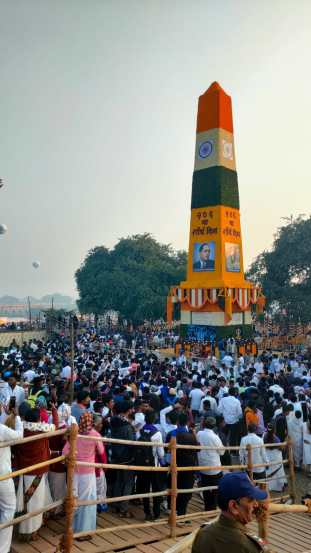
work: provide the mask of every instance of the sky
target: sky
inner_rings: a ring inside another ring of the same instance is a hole
[[[112,248],[121,237],[148,232],[161,242],[170,243],[177,249],[186,249],[188,244],[191,186],[194,158],[197,99],[216,79],[232,98],[245,263],[246,267],[262,250],[272,247],[273,236],[283,217],[310,212],[311,188],[310,146],[311,118],[310,88],[311,0],[221,0],[46,0],[0,0],[1,133],[0,140],[0,175],[6,184],[0,191],[0,222],[8,225],[8,233],[0,238],[0,295],[35,296],[56,292],[76,295],[74,275],[89,249],[101,245]],[[31,266],[34,260],[40,260],[40,268],[36,270]]]

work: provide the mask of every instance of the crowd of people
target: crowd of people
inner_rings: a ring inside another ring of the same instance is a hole
[[[17,321],[11,320],[5,316],[0,316],[0,333],[13,332],[23,332],[37,330],[45,330],[45,324],[44,320],[39,320],[39,319],[31,321],[27,320],[28,319],[22,320]]]
[[[291,436],[296,470],[304,470],[311,477],[311,363],[296,354],[285,356],[264,352],[257,356],[232,351],[232,341],[224,342],[218,358],[212,353],[205,358],[187,357],[182,349],[177,356],[166,357],[143,347],[139,336],[129,341],[121,333],[109,334],[90,328],[75,337],[75,356],[73,368],[70,360],[71,344],[64,336],[56,336],[44,342],[34,340],[19,347],[14,341],[6,352],[0,355],[0,440],[4,442],[40,433],[40,440],[0,448],[0,476],[69,453],[69,445],[65,434],[51,437],[44,435],[53,430],[78,425],[77,460],[82,463],[75,466],[74,493],[81,500],[94,500],[94,504],[77,507],[74,516],[74,532],[88,532],[96,529],[96,514],[107,510],[106,496],[120,498],[108,507],[122,518],[132,518],[133,501],[121,500],[123,496],[163,491],[170,487],[168,472],[93,468],[92,463],[104,464],[158,466],[165,467],[170,464],[170,452],[165,446],[174,436],[178,445],[208,446],[213,449],[177,449],[177,466],[198,466],[198,471],[178,471],[178,489],[191,489],[196,485],[214,488],[203,491],[202,498],[205,510],[213,510],[217,504],[218,483],[232,462],[247,465],[246,448],[248,444],[260,446],[253,450],[253,464],[260,465],[253,474],[254,481],[268,479],[270,491],[282,491],[288,483],[282,462],[284,451],[280,444]],[[48,504],[63,500],[66,493],[66,463],[57,463],[43,467],[36,467],[27,474],[0,482],[0,521],[6,522],[21,514],[41,509]],[[157,519],[170,510],[169,496],[142,500],[143,513],[147,521]],[[40,514],[19,523],[18,530],[21,540],[36,540],[44,517]],[[0,553],[9,553],[12,536],[12,526],[1,530]],[[192,493],[179,493],[177,497],[177,515],[185,515]],[[103,442],[102,437],[135,441],[136,445]],[[50,516],[63,516],[61,503]],[[226,446],[240,446],[231,455]],[[155,442],[153,447],[144,446],[144,442]],[[202,466],[215,467],[209,470],[199,470]],[[266,449],[266,443],[275,445]]]

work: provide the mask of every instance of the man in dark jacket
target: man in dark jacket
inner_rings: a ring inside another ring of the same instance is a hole
[[[115,404],[115,411],[116,415],[111,418],[111,437],[115,439],[130,440],[135,440],[135,431],[128,419],[132,410],[132,406],[131,402],[124,400]],[[115,470],[115,478],[112,493],[113,497],[118,497],[131,495],[134,485],[134,471],[123,470]],[[134,463],[134,454],[133,447],[125,444],[111,444],[111,463],[129,465]],[[132,514],[128,511],[129,503],[127,500],[114,503],[114,505],[121,518],[132,518]]]
[[[139,494],[150,493],[150,488],[153,493],[159,492],[166,488],[164,480],[164,472],[151,471],[138,471],[136,486],[136,492]],[[156,467],[164,465],[164,449],[161,445],[152,447],[148,446],[138,446],[136,448],[136,464],[144,466]],[[156,413],[152,410],[145,412],[145,423],[140,432],[140,437],[138,441],[147,442],[162,443],[162,437],[161,433],[155,425]],[[143,504],[146,521],[157,520],[160,516],[160,510],[162,499],[161,497],[153,497],[153,515],[151,512],[151,504],[149,498],[143,498]]]
[[[289,404],[285,404],[282,409],[282,413],[278,415],[275,419],[275,433],[279,438],[282,442],[286,440],[288,434],[287,421],[287,417],[289,414],[291,410],[291,405]]]
[[[256,508],[258,507],[258,502],[261,502],[262,508],[267,509],[267,504],[263,503],[267,498],[267,493],[253,485],[246,473],[234,472],[225,475],[219,482],[218,497],[218,504],[221,510],[220,516],[216,521],[200,529],[195,538],[192,548],[192,553],[225,553],[229,550],[232,553],[265,553],[272,552],[262,541],[247,530],[247,524],[251,522]]]
[[[171,437],[176,437],[176,443],[186,445],[199,445],[194,433],[188,429],[188,418],[186,413],[179,413],[177,421],[177,428],[169,433],[166,440],[169,441]],[[176,457],[177,465],[178,467],[185,466],[193,466],[197,465],[197,450],[185,449],[177,449]],[[178,472],[177,481],[177,487],[180,489],[190,489],[194,487],[194,471],[183,471]],[[177,511],[177,515],[185,515],[187,510],[187,506],[192,496],[192,493],[178,493],[177,498],[176,507]]]

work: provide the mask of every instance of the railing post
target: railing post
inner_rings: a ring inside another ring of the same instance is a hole
[[[71,346],[70,351],[71,367],[70,386],[69,391],[70,389],[70,404],[74,403],[73,402],[74,396],[74,370],[75,350],[75,334],[73,322],[73,318],[71,316],[70,325],[70,340]]]
[[[259,509],[259,513],[257,517],[259,537],[266,542],[267,542],[268,536],[268,525],[269,515],[268,510],[260,508]],[[259,483],[260,488],[268,493],[268,502],[269,500],[269,491],[268,486],[266,482]]]
[[[253,480],[253,465],[252,452],[252,448],[251,444],[247,444],[246,448],[247,450],[247,469],[250,479]]]
[[[287,441],[288,458],[289,464],[289,490],[292,501],[295,504],[297,501],[296,486],[295,478],[294,461],[293,452],[292,439],[288,436]]]
[[[77,452],[76,450],[76,446],[78,431],[78,424],[73,424],[70,429],[69,441],[70,445],[70,449],[67,461],[67,494],[65,500],[65,511],[66,515],[65,522],[65,531],[62,542],[62,551],[65,553],[71,553],[73,545],[73,526],[72,528],[75,507],[76,499],[73,494],[73,483]]]
[[[172,437],[170,441],[170,453],[171,457],[170,466],[171,484],[170,493],[170,508],[171,510],[169,519],[170,531],[170,537],[175,539],[176,535],[176,511],[177,489],[177,464],[176,451],[177,453],[176,446],[176,437]]]

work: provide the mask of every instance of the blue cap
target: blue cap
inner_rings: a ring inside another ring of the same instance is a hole
[[[251,498],[257,500],[263,500],[267,499],[268,495],[266,491],[260,489],[252,483],[249,477],[246,472],[232,472],[224,475],[221,479],[219,483],[218,494],[224,499],[228,500],[233,499],[235,500],[240,498],[245,497]]]

